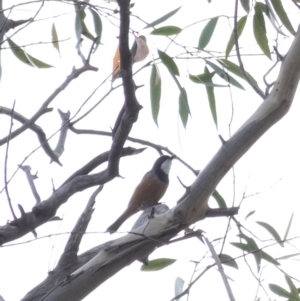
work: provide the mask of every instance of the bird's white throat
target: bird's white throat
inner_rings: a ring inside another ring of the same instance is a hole
[[[161,166],[161,170],[166,174],[168,175],[169,174],[172,163],[172,160],[171,159],[167,159],[167,160],[163,162]]]

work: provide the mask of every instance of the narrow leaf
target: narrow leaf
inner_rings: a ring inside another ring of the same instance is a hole
[[[22,49],[9,38],[7,40],[9,44],[14,55],[22,62],[30,66],[32,66],[34,65],[30,62],[25,53]]]
[[[277,258],[277,260],[283,260],[298,256],[300,255],[300,253],[293,253],[295,254],[291,254]]]
[[[96,42],[96,46],[94,50],[94,52],[96,51],[101,41],[102,33],[102,22],[100,16],[97,11],[96,11],[91,8],[90,7],[90,11],[92,15],[94,23],[94,29],[96,34],[98,38]]]
[[[212,194],[212,195],[217,202],[220,208],[227,208],[227,207],[226,203],[224,199],[219,193],[216,189]]]
[[[53,23],[52,26],[51,35],[52,33],[52,40],[53,46],[58,52],[60,54],[59,44],[58,41],[58,37],[55,25],[55,23]]]
[[[271,0],[273,6],[278,16],[283,24],[291,34],[295,35],[295,30],[294,30],[292,25],[286,13],[286,12],[283,7],[282,4],[281,0]]]
[[[247,16],[244,16],[240,18],[237,23],[237,34],[238,38],[240,37],[243,31],[247,20]],[[235,43],[234,35],[233,31],[227,44],[226,50],[225,53],[225,58],[227,59]]]
[[[161,79],[159,71],[156,65],[154,64],[153,63],[150,79],[150,94],[152,113],[153,119],[157,126],[158,126],[158,117],[160,105],[161,91]]]
[[[253,211],[251,211],[246,215],[245,219],[247,219],[248,218],[256,212],[254,209]]]
[[[286,241],[288,234],[289,233],[293,218],[294,214],[294,212],[291,216],[290,220],[289,221],[288,226],[285,233],[284,237],[284,241],[285,239]]]
[[[40,68],[49,68],[54,67],[41,61],[35,58],[28,54],[20,47],[16,44],[10,39],[8,38],[7,40],[9,44],[14,55],[21,61],[26,64],[30,66],[34,66]]]
[[[263,259],[273,264],[274,265],[278,266],[279,265],[281,264],[267,253],[263,251],[261,251],[262,259]]]
[[[235,246],[235,247],[240,249],[244,251],[249,253],[250,252],[250,248],[249,248],[248,244],[242,243],[231,243],[231,245]]]
[[[275,284],[269,284],[269,287],[272,292],[282,297],[289,298],[291,298],[292,297],[290,293],[283,288]]]
[[[208,22],[202,31],[202,32],[199,39],[198,48],[200,49],[204,49],[208,44],[212,36],[219,18],[220,17],[214,17]]]
[[[209,104],[212,116],[217,129],[218,129],[218,124],[216,106],[214,91],[214,88],[207,85],[206,86],[206,90],[209,102]],[[225,202],[221,195],[217,192],[216,191],[213,193],[216,193],[217,199],[216,199],[219,205],[225,205],[226,206]],[[205,74],[210,74],[206,66],[205,68]],[[212,81],[210,78],[210,83],[212,83]],[[220,200],[220,204],[219,202]]]
[[[207,60],[206,59],[206,64],[208,65],[215,70],[218,75],[223,79],[234,86],[241,89],[245,90],[243,86],[241,84],[228,74],[222,69],[216,65],[211,62]]]
[[[239,234],[238,236],[242,238],[247,241],[247,245],[249,249],[248,253],[252,253],[256,261],[257,265],[257,269],[258,271],[260,270],[260,266],[262,257],[261,252],[258,247],[256,243],[253,239],[249,237],[244,234]]]
[[[163,52],[159,50],[158,49],[158,53],[160,58],[162,62],[167,68],[172,75],[176,75],[179,76],[179,71],[177,66],[173,59],[164,52]]]
[[[181,88],[181,91],[179,97],[179,114],[184,127],[186,127],[188,119],[189,113],[190,115],[190,111],[189,107],[187,94],[185,89],[183,88]]]
[[[86,14],[84,10],[84,9],[77,5],[75,7],[77,8],[76,12],[75,21],[75,28],[77,40],[78,40],[82,37],[80,36],[83,35],[89,39],[94,41],[94,37],[93,36],[88,29],[84,21]]]
[[[202,84],[207,86],[210,87],[229,87],[226,85],[213,84],[212,79],[215,74],[215,72],[210,72],[212,73],[205,73],[197,75],[191,75],[190,73],[189,77],[191,81],[198,84]]]
[[[79,41],[81,37],[82,29],[82,25],[81,18],[80,13],[81,15],[81,9],[79,5],[75,5],[75,11],[76,9],[75,18],[75,32],[77,40]]]
[[[181,8],[182,7],[179,7],[174,10],[170,12],[158,19],[152,22],[145,27],[146,28],[153,27],[165,21],[178,12]]]
[[[299,297],[299,293],[296,287],[290,278],[291,277],[288,277],[285,273],[285,279],[290,289],[291,293],[292,297],[293,296],[292,300],[295,301],[293,300],[297,301],[300,300]]]
[[[28,54],[26,54],[29,59],[33,65],[34,66],[38,68],[52,68],[53,66],[46,63],[35,58]]]
[[[177,261],[175,259],[163,258],[159,258],[161,259],[157,259],[149,261],[148,265],[142,265],[141,267],[141,271],[156,271],[161,270],[167,267]]]
[[[269,19],[272,25],[277,32],[282,35],[286,36],[282,31],[278,21],[276,17],[275,12],[274,12],[270,2],[268,1],[270,0],[266,0],[266,4],[259,2],[258,1],[258,5],[260,5],[263,11]]]
[[[238,269],[238,266],[235,260],[230,256],[226,254],[221,254],[220,253],[219,258],[222,264]]]
[[[217,61],[221,64],[220,65],[226,68],[227,70],[245,80],[244,76],[239,66],[232,62],[227,59],[221,59]],[[248,77],[255,86],[263,93],[264,93],[260,88],[258,85],[257,81],[247,72],[246,73]]]
[[[283,247],[282,239],[280,237],[277,231],[270,225],[268,223],[262,222],[257,221],[257,225],[258,224],[267,230],[279,244]]]
[[[150,34],[155,35],[161,35],[166,36],[175,35],[180,33],[182,29],[176,26],[164,26],[166,27],[161,27],[153,30]]]
[[[250,9],[249,0],[240,0],[242,6],[247,13],[249,13]]]
[[[268,43],[268,39],[266,33],[265,23],[263,14],[261,8],[256,3],[255,8],[255,13],[253,19],[253,27],[254,35],[258,45],[266,56],[271,59],[271,55]]]

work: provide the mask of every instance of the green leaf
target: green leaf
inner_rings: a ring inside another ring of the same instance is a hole
[[[183,88],[182,87],[180,92],[179,99],[179,114],[184,127],[186,127],[188,119],[189,113],[190,115],[190,111],[189,107],[187,94],[185,89]]]
[[[292,298],[293,301],[298,301],[300,300],[299,298],[299,294],[298,290],[290,278],[291,277],[288,277],[285,273],[285,279],[287,283],[289,286],[291,292]]]
[[[266,0],[266,4],[260,2],[256,3],[262,8],[262,10],[266,15],[269,19],[272,25],[277,32],[282,35],[287,36],[282,32],[281,27],[280,25],[279,27],[279,23],[276,17],[270,2],[268,1],[270,0]]]
[[[167,68],[172,75],[176,75],[179,76],[179,71],[177,66],[173,59],[164,52],[163,52],[159,50],[158,49],[158,53],[160,58],[162,62]]]
[[[262,259],[263,259],[277,266],[281,264],[277,261],[277,260],[272,257],[267,253],[263,251],[261,251],[261,253]]]
[[[189,77],[192,82],[199,84],[203,84],[209,87],[229,87],[226,85],[213,84],[212,79],[215,74],[215,72],[210,72],[212,73],[205,73],[197,75],[191,75],[190,73]]]
[[[82,17],[83,13],[85,18],[85,14],[82,10],[79,5],[75,5],[75,33],[78,41],[80,40],[82,31],[82,22],[81,20],[83,16]]]
[[[204,49],[208,44],[211,38],[214,31],[219,18],[220,17],[214,17],[207,23],[202,32],[199,39],[198,48],[200,49]]]
[[[59,44],[58,41],[58,37],[55,25],[55,23],[53,23],[52,26],[51,35],[52,33],[52,40],[53,46],[58,52],[60,54]]]
[[[282,239],[281,238],[275,229],[270,225],[268,223],[262,222],[257,221],[257,225],[258,224],[267,230],[279,244],[283,247]]]
[[[75,21],[75,29],[77,40],[80,40],[81,36],[82,35],[83,35],[89,39],[92,40],[94,40],[94,36],[91,34],[86,25],[84,21],[86,14],[83,8],[77,5],[74,7],[78,10],[76,10]]]
[[[220,65],[226,68],[227,70],[245,80],[244,76],[239,66],[232,62],[227,59],[221,59],[217,62],[221,64]],[[255,86],[263,93],[263,92],[259,87],[257,82],[247,71],[246,73],[248,77]]]
[[[250,9],[249,2],[249,0],[240,0],[242,6],[247,13],[249,13]]]
[[[94,10],[90,8],[90,11],[92,15],[94,23],[94,29],[96,34],[98,38],[96,42],[96,46],[94,50],[94,52],[96,51],[101,41],[102,31],[102,22],[100,16],[97,11]]]
[[[250,252],[250,248],[249,248],[248,244],[242,243],[231,243],[231,245],[235,246],[235,247],[240,249],[244,251],[249,253]]]
[[[290,299],[292,297],[290,293],[283,288],[275,284],[269,284],[269,287],[272,292],[282,297],[288,298]]]
[[[206,64],[210,66],[211,68],[215,70],[218,75],[223,79],[232,85],[238,88],[245,90],[243,86],[241,84],[228,74],[222,69],[216,65],[211,62],[207,60],[206,59]]]
[[[293,253],[295,254],[291,254],[277,258],[277,260],[283,260],[288,259],[293,257],[298,256],[300,255],[300,253]]]
[[[290,220],[289,221],[288,226],[285,233],[284,237],[284,241],[285,239],[286,241],[288,234],[289,233],[293,218],[294,214],[294,212],[291,216]]]
[[[222,264],[238,269],[238,266],[235,260],[230,256],[226,254],[221,254],[220,253],[219,258]]]
[[[165,21],[178,12],[181,8],[182,7],[179,7],[174,10],[170,12],[158,19],[148,24],[145,28],[153,27]]]
[[[255,13],[253,19],[253,27],[254,35],[258,45],[266,56],[271,59],[271,55],[268,43],[268,39],[266,33],[265,23],[263,14],[261,9],[259,5],[258,6],[256,2],[255,9]]]
[[[175,35],[180,33],[182,29],[176,26],[165,26],[153,30],[150,34],[155,35],[161,35],[166,36]]]
[[[157,259],[149,261],[148,265],[142,265],[141,267],[141,271],[156,271],[161,270],[167,267],[177,261],[175,259],[163,258],[159,258],[161,259]]]
[[[52,68],[53,66],[46,63],[35,58],[28,54],[27,55],[27,56],[31,62],[34,67],[35,65],[35,67],[43,69],[44,68]]]
[[[243,234],[239,234],[238,236],[247,241],[248,251],[250,253],[252,253],[255,259],[257,264],[257,269],[259,273],[260,268],[261,260],[262,259],[261,250],[260,251],[255,241],[251,238]]]
[[[216,107],[215,97],[214,92],[214,88],[207,85],[206,86],[206,90],[209,102],[209,104],[212,116],[217,129],[218,129],[218,123]],[[217,195],[218,200],[216,201],[220,204],[219,205],[224,205],[225,202],[221,195],[217,192],[215,191],[214,193],[218,194]],[[210,74],[206,66],[205,68],[205,72],[206,74]],[[212,83],[212,80],[209,81]],[[223,203],[222,201],[223,199]],[[220,203],[219,202],[220,200]],[[226,204],[225,205],[226,207]]]
[[[22,62],[30,66],[34,66],[33,65],[23,50],[24,49],[22,49],[10,39],[8,38],[7,40],[12,51],[15,56]]]
[[[212,194],[212,195],[217,202],[220,208],[227,208],[227,207],[226,203],[224,199],[219,193],[216,189]]]
[[[152,113],[153,119],[157,126],[158,126],[158,117],[160,105],[161,91],[161,79],[159,71],[156,65],[154,64],[153,63],[150,79],[150,94]]]
[[[257,211],[254,210],[250,212],[246,215],[245,219],[246,219],[252,215]]]
[[[273,6],[278,16],[283,24],[291,34],[295,35],[295,30],[294,30],[290,21],[282,5],[282,4],[281,0],[271,0]]]
[[[247,20],[247,16],[244,16],[240,18],[237,23],[237,34],[238,38],[240,37],[243,31]],[[226,50],[225,53],[225,58],[227,59],[235,43],[234,34],[234,32],[232,32],[229,40],[227,44]]]
[[[28,54],[20,47],[16,44],[10,39],[8,38],[7,40],[11,49],[13,53],[19,60],[28,65],[33,67],[42,68],[50,68],[54,66],[52,66],[41,61],[35,58]]]

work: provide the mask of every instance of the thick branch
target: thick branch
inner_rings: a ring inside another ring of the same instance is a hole
[[[128,38],[130,18],[130,0],[120,0],[118,3],[120,7],[120,33],[119,37],[120,63],[121,67],[120,74],[122,77],[125,101],[125,109],[119,124],[116,129],[109,157],[108,167],[111,172],[118,174],[120,153],[134,123],[137,120],[139,111],[141,107],[138,102],[135,95],[135,87],[132,75],[132,55],[129,46]]]
[[[99,173],[90,175],[81,175],[73,176],[52,194],[48,199],[33,207],[32,212],[29,212],[19,218],[4,226],[0,226],[0,245],[19,238],[50,220],[55,214],[57,209],[73,195],[88,188],[99,185],[103,185],[112,179],[117,176],[105,170]],[[123,156],[136,154],[136,150],[128,147],[121,155]],[[108,153],[101,160],[102,163],[108,159]],[[83,172],[87,172],[86,168]],[[83,174],[82,170],[79,174]]]
[[[41,127],[35,124],[31,124],[33,125],[28,126],[28,129],[31,129],[37,136],[42,148],[45,152],[51,159],[53,161],[61,165],[59,161],[58,157],[54,151],[52,149],[49,144],[45,133]],[[16,112],[14,112],[14,114],[13,118],[23,124],[23,125],[30,122],[30,120],[29,120],[22,115]],[[0,114],[10,115],[12,110],[8,108],[4,107],[0,107]],[[50,108],[46,108],[42,111],[40,116],[53,110]],[[4,140],[5,138],[0,140],[0,146],[2,142],[6,142]]]
[[[79,248],[81,241],[91,219],[94,208],[93,208],[96,200],[96,196],[100,193],[104,186],[99,186],[92,195],[89,200],[84,211],[83,211],[76,224],[70,236],[66,245],[63,253],[57,265],[56,269],[64,269],[68,265],[73,264],[74,260],[76,260]]]
[[[282,65],[278,79],[270,95],[250,118],[246,122],[220,149],[205,168],[197,177],[190,190],[189,194],[174,208],[150,220],[134,230],[136,234],[129,234],[115,241],[111,241],[109,247],[104,250],[100,250],[98,254],[86,264],[71,274],[68,280],[56,286],[43,300],[51,301],[70,300],[75,301],[83,298],[99,285],[136,259],[148,254],[154,248],[167,242],[179,232],[190,224],[205,218],[208,207],[207,202],[217,185],[228,171],[266,131],[287,113],[291,105],[300,77],[300,33],[299,31]]]

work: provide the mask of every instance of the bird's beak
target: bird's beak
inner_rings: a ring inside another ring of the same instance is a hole
[[[172,161],[175,157],[176,159],[176,155],[172,155],[174,156],[171,156]]]

